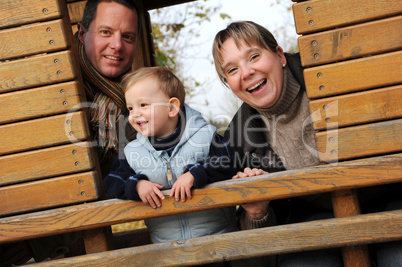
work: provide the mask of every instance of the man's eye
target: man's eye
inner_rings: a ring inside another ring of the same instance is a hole
[[[135,36],[131,35],[123,35],[123,38],[129,42],[131,43],[135,41],[136,37],[135,39]]]
[[[110,31],[106,30],[101,30],[101,34],[104,35],[109,35],[110,33]]]

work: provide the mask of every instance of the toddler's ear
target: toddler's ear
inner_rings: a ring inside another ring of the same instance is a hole
[[[177,116],[180,110],[180,104],[181,104],[179,99],[175,97],[171,97],[169,101],[169,117],[173,117]]]

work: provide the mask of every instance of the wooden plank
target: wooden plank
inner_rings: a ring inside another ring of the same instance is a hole
[[[296,4],[293,5],[293,12],[295,20],[296,32],[299,34],[303,34],[325,30],[368,21],[397,15],[402,13],[402,2],[393,0],[384,0],[380,1],[376,0],[355,0],[353,1],[347,0],[327,1],[315,0],[305,2]]]
[[[387,153],[393,153],[402,151],[402,138],[401,134],[402,130],[402,119],[394,120],[339,129],[316,133],[317,141],[317,149],[319,152],[320,160],[327,162],[356,158],[359,157],[370,156]]]
[[[95,179],[95,174],[92,172],[88,172],[38,181],[8,186],[0,187],[0,201],[2,204],[2,208],[0,211],[1,216],[36,210],[74,204],[97,199],[98,198]]]
[[[24,120],[41,117],[63,113],[65,113],[77,108],[79,104],[85,102],[85,95],[81,89],[81,84],[76,81],[32,89],[0,94],[0,114],[3,114],[0,118],[0,124],[2,124]]]
[[[160,8],[166,7],[174,5],[186,3],[191,2],[196,0],[145,0],[147,1],[143,1],[144,7],[147,10],[155,9]]]
[[[84,143],[78,143],[27,152],[0,157],[0,165],[1,175],[0,186],[17,183],[41,179],[49,177],[54,177],[68,174],[87,171],[95,168],[94,156],[90,150],[91,142],[86,142]]]
[[[341,218],[323,220],[248,230],[171,242],[167,242],[94,254],[39,263],[35,266],[131,266],[147,266],[152,258],[152,266],[183,266],[233,260],[252,257],[270,255],[300,251],[316,250],[322,248],[326,248],[368,243],[392,241],[402,238],[402,209],[397,211],[370,214]]]
[[[35,54],[58,51],[69,48],[71,45],[71,41],[65,31],[70,30],[62,19],[52,21],[33,24],[16,28],[0,31],[0,40],[8,40],[0,43],[0,60],[22,57]]]
[[[312,99],[341,94],[359,91],[374,88],[378,88],[395,84],[402,83],[402,51],[399,51],[342,62],[319,66],[305,69],[304,74],[306,85],[306,90],[309,98]]]
[[[301,56],[302,65],[305,67],[317,65],[370,55],[378,54],[402,49],[402,16],[397,16],[389,18],[348,27],[331,30],[324,32],[303,36],[298,39],[299,48]]]
[[[352,188],[371,186],[402,181],[402,154],[393,155],[319,166],[298,170],[267,174],[256,177],[227,180],[209,185],[202,189],[193,190],[193,199],[183,202],[176,202],[173,198],[168,196],[163,200],[161,208],[153,209],[147,204],[137,201],[129,201],[114,199],[56,209],[48,212],[40,212],[0,219],[0,243],[4,243],[54,234],[91,229],[125,222],[215,208],[259,201],[285,198]],[[353,179],[345,179],[345,177],[353,177]]]
[[[346,190],[336,191],[332,192],[332,201],[334,213],[335,217],[338,218],[357,215],[361,214],[360,204],[356,190],[350,189]],[[342,247],[342,251],[343,259],[345,267],[360,266],[370,266],[371,262],[369,254],[367,245],[359,245],[357,246],[350,246]]]
[[[0,146],[0,155],[8,154],[47,147],[74,142],[81,140],[86,140],[90,137],[86,115],[87,114],[83,111],[43,118],[34,120],[21,122],[0,126],[0,135],[3,144],[8,144]]]
[[[83,232],[83,236],[85,247],[86,254],[88,254],[106,251],[110,250],[108,240],[110,240],[112,236],[111,229],[110,227],[104,227],[102,228],[92,229],[84,231]]]
[[[10,1],[2,1],[1,5],[0,14],[0,29],[2,28],[43,21],[59,18],[63,15],[62,8],[60,5],[60,1],[56,0],[41,0],[39,4],[37,1],[14,0]]]
[[[310,101],[309,105],[314,128],[320,130],[331,128],[342,127],[365,123],[369,123],[378,121],[398,118],[402,117],[402,85],[374,90],[327,98]]]
[[[88,1],[77,1],[79,2],[75,2],[69,3],[67,5],[68,11],[71,23],[71,24],[75,24],[81,21],[83,14],[84,9],[87,2]]]
[[[57,52],[51,54],[36,56],[28,58],[0,63],[0,93],[18,90],[26,88],[42,86],[76,79],[78,75],[74,53],[71,49],[70,51]]]

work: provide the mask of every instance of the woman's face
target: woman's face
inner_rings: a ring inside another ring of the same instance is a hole
[[[283,80],[283,64],[287,63],[282,48],[277,45],[276,53],[256,45],[249,45],[240,39],[240,46],[238,49],[232,37],[223,42],[221,49],[223,73],[225,74],[227,83],[235,95],[248,104],[256,108],[268,108],[273,106],[279,98],[282,90]]]

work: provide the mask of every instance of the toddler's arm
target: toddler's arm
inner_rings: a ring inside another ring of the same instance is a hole
[[[110,197],[122,199],[137,200],[141,200],[138,194],[136,189],[138,181],[143,180],[148,180],[147,176],[140,174],[136,174],[134,170],[130,166],[127,161],[123,152],[115,158],[110,173],[104,178],[104,182],[106,190]]]
[[[182,202],[185,202],[186,198],[186,195],[190,200],[191,198],[191,188],[193,187],[194,183],[194,177],[190,172],[186,172],[177,179],[173,186],[171,190],[170,196],[174,196],[176,201],[178,201],[181,199]]]
[[[145,180],[139,180],[137,183],[136,189],[140,198],[141,199],[143,203],[148,203],[152,208],[161,207],[161,204],[160,199],[164,199],[164,196],[160,190],[164,187],[162,185]]]

